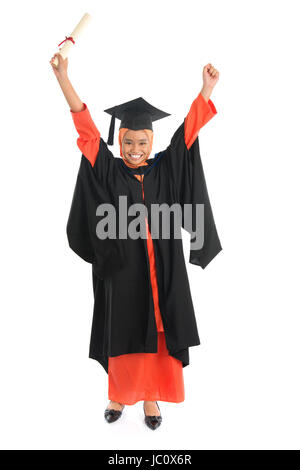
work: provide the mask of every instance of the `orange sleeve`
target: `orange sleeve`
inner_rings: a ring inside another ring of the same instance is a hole
[[[84,103],[84,109],[78,112],[74,112],[70,110],[75,127],[79,135],[77,140],[77,144],[82,153],[90,162],[93,167],[99,150],[100,134],[97,128],[92,119],[89,111],[86,104]]]
[[[191,106],[188,114],[185,119],[184,132],[185,130],[185,142],[188,149],[190,148],[196,139],[198,134],[200,130],[217,112],[213,102],[209,99],[207,103],[203,96],[200,92],[196,99],[193,102]]]

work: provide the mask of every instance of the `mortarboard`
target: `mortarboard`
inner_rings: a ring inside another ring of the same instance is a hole
[[[153,130],[152,122],[171,115],[156,108],[146,101],[141,97],[135,99],[105,110],[104,111],[112,116],[110,126],[107,145],[113,145],[114,132],[115,128],[115,117],[121,120],[120,128],[126,128],[134,130],[149,129]]]

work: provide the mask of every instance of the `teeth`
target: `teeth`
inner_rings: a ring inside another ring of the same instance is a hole
[[[136,159],[141,157],[142,155],[135,154],[131,154],[129,155],[133,158],[137,158]]]

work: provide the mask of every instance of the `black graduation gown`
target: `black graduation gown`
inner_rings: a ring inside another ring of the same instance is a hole
[[[67,233],[70,247],[83,259],[92,264],[94,299],[94,306],[89,357],[95,359],[108,371],[108,358],[130,353],[157,353],[157,334],[148,259],[147,242],[144,238],[130,239],[118,239],[119,224],[117,219],[117,239],[100,240],[96,234],[96,226],[101,218],[95,214],[98,205],[107,202],[115,206],[118,220],[119,196],[127,196],[127,207],[134,203],[143,204],[143,188],[145,205],[148,211],[148,223],[151,231],[151,204],[192,204],[193,213],[196,204],[204,204],[204,243],[201,249],[190,249],[189,262],[200,266],[204,269],[222,249],[213,217],[200,156],[198,136],[189,150],[184,142],[184,121],[175,132],[167,149],[156,154],[154,158],[148,160],[149,167],[143,167],[144,177],[143,184],[136,178],[121,158],[115,158],[102,138],[100,138],[99,150],[94,166],[82,155],[67,227]],[[158,238],[153,238],[153,243],[156,263],[159,303],[169,354],[182,361],[183,368],[189,364],[189,347],[199,345],[200,343],[185,262],[181,237],[176,239],[171,226],[171,239],[163,239],[162,234],[158,232]],[[127,227],[136,216],[127,216]]]

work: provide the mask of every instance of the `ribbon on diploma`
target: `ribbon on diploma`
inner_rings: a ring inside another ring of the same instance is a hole
[[[72,36],[69,37],[65,36],[65,38],[58,46],[58,47],[66,41],[68,40],[72,41],[73,44],[75,44],[75,42],[73,38],[72,37]]]

